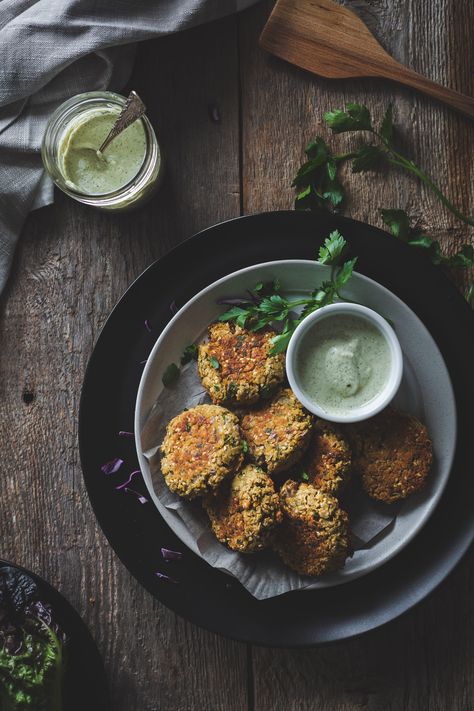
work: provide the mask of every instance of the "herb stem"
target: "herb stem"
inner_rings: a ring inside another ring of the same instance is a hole
[[[381,135],[372,128],[372,133],[381,141],[385,148],[387,155],[388,162],[392,165],[400,167],[417,176],[423,183],[429,187],[447,209],[452,212],[455,216],[466,224],[474,227],[474,218],[471,218],[461,212],[438,187],[426,173],[414,163],[395,151]]]

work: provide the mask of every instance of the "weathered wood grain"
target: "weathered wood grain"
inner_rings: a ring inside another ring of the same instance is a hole
[[[388,102],[394,102],[399,142],[465,213],[471,214],[474,201],[474,129],[470,120],[411,90],[379,80],[328,80],[315,77],[267,54],[257,46],[258,38],[274,3],[269,2],[255,6],[242,15],[240,22],[242,74],[243,156],[243,202],[245,211],[251,212],[292,206],[294,193],[289,184],[303,159],[303,148],[314,135],[322,134],[342,152],[357,145],[357,138],[350,135],[332,136],[323,123],[323,112],[334,107],[341,107],[351,101],[368,104],[375,116],[381,118]],[[345,3],[358,12],[385,48],[399,61],[431,78],[473,96],[474,42],[466,29],[474,24],[474,5],[466,0],[445,2],[390,0],[359,1]],[[392,169],[389,173],[352,175],[345,172],[350,197],[343,211],[351,216],[383,227],[378,210],[383,207],[405,208],[418,225],[440,240],[448,253],[455,251],[462,243],[471,239],[473,233],[443,208],[436,199],[417,179]],[[473,276],[463,273],[453,275],[461,284]]]
[[[380,711],[470,710],[474,708],[474,680],[472,656],[474,555],[472,551],[446,583],[426,602],[396,622],[361,639],[313,651],[252,649],[255,708],[261,711],[353,711],[364,708]],[[387,83],[364,80],[336,82],[318,79],[264,53],[257,46],[258,37],[273,3],[269,2],[245,12],[240,21],[243,135],[243,204],[246,212],[290,207],[294,198],[290,183],[302,159],[302,147],[316,134],[323,134],[343,151],[354,144],[353,137],[331,137],[322,124],[323,112],[351,101],[365,103],[379,116],[389,101],[394,101],[401,143],[467,214],[474,203],[474,131],[471,122],[420,95]],[[388,51],[399,60],[430,77],[473,95],[472,68],[474,61],[474,41],[465,28],[474,24],[474,6],[468,2],[403,2],[399,0],[374,0],[345,3],[359,12]],[[470,231],[457,222],[416,180],[395,171],[382,176],[345,174],[350,192],[345,214],[382,226],[378,211],[380,207],[405,207],[428,232],[436,236],[448,252],[455,251],[459,244],[470,239]],[[456,275],[460,284],[468,275]],[[460,37],[456,49],[453,38]]]
[[[226,641],[185,623],[153,600],[120,565],[97,525],[82,482],[77,447],[77,411],[84,370],[98,332],[117,298],[145,266],[194,231],[240,213],[293,206],[291,180],[302,158],[303,147],[314,134],[323,132],[322,115],[326,109],[355,99],[366,103],[380,116],[389,100],[394,99],[401,143],[466,213],[474,203],[474,131],[469,121],[408,90],[374,81],[333,82],[316,78],[264,54],[256,42],[273,3],[264,1],[241,16],[141,46],[132,85],[144,97],[166,153],[167,171],[163,190],[140,212],[118,217],[96,213],[59,196],[55,205],[31,215],[25,229],[9,287],[0,305],[0,507],[1,555],[32,568],[58,586],[88,622],[102,652],[113,691],[114,711],[260,710],[389,711],[470,711],[474,708],[473,639],[473,552],[433,597],[401,620],[363,639],[325,649],[301,652],[254,649],[250,657],[245,646]],[[356,0],[346,3],[357,10],[392,56],[426,75],[472,96],[474,45],[472,34],[474,7],[470,0]],[[451,252],[470,235],[415,179],[394,172],[383,176],[347,176],[350,187],[347,214],[380,225],[378,207],[404,207]],[[344,149],[354,141],[342,136],[333,140]]]
[[[188,709],[243,709],[246,704],[246,649],[188,624],[151,599],[118,561],[96,523],[85,491],[79,461],[77,438],[78,403],[85,367],[97,334],[117,298],[145,267],[179,241],[205,226],[239,213],[239,172],[236,20],[232,19],[141,47],[132,85],[142,94],[167,155],[167,172],[162,192],[140,212],[118,217],[94,212],[58,195],[56,204],[31,216],[25,229],[8,290],[3,300],[0,327],[0,507],[1,555],[35,570],[55,584],[81,613],[97,641],[105,662],[113,693],[113,711]],[[219,110],[220,122],[211,119],[209,105]]]

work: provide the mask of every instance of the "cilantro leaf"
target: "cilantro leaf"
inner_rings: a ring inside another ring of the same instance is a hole
[[[318,261],[322,264],[335,264],[341,255],[346,245],[346,241],[342,236],[338,230],[336,230],[330,233],[329,237],[325,239],[324,243],[319,250]]]
[[[370,112],[366,106],[352,103],[347,105],[347,111],[337,109],[325,113],[324,118],[329,128],[336,134],[356,130],[366,130],[373,131],[372,126]]]
[[[212,367],[217,370],[220,369],[220,364],[218,360],[215,356],[210,356],[209,360]]]

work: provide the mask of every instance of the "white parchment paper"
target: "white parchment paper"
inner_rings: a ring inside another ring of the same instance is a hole
[[[207,563],[235,577],[256,599],[267,599],[290,591],[309,587],[316,579],[298,575],[282,563],[276,555],[269,551],[250,554],[242,554],[229,550],[214,537],[207,515],[199,501],[190,502],[180,498],[168,489],[162,476],[158,449],[162,442],[168,422],[185,409],[210,401],[197,373],[196,362],[186,366],[176,384],[163,390],[154,405],[143,427],[141,438],[142,451],[149,462],[154,490],[163,508],[161,512],[172,528],[174,517],[178,516],[184,524],[183,542],[202,556]],[[375,503],[356,487],[352,487],[346,496],[342,505],[349,514],[355,551],[368,548],[391,530],[397,509]],[[340,573],[336,572],[323,577],[332,579],[334,585],[344,581]],[[351,565],[348,559],[346,566]]]

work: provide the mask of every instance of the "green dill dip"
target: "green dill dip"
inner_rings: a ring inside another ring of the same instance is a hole
[[[296,361],[296,371],[300,386],[307,396],[329,414],[338,415],[347,415],[370,402],[383,390],[391,370],[391,354],[389,346],[382,332],[365,318],[340,314],[322,319],[303,338],[298,351]]]
[[[58,148],[60,168],[68,187],[79,192],[89,195],[95,195],[111,193],[121,188],[128,183],[136,176],[144,162],[147,148],[147,140],[142,120],[135,121],[113,140],[102,154],[97,155],[97,150],[108,134],[120,112],[119,108],[94,108],[84,112],[67,126],[62,135]]]

